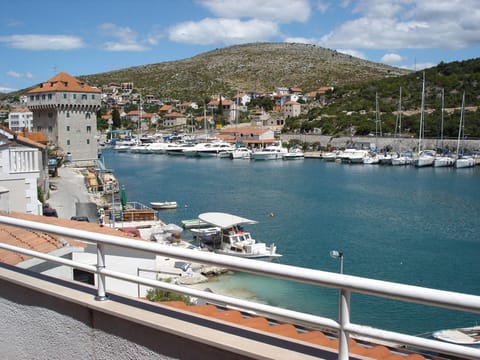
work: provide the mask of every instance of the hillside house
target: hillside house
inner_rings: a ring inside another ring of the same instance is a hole
[[[185,126],[187,123],[187,115],[176,112],[170,112],[172,113],[168,113],[163,116],[163,126],[166,127],[172,127]]]
[[[243,126],[239,127],[233,126],[229,126],[221,129],[219,136],[223,139],[227,141],[238,143],[243,143],[248,146],[252,148],[258,148],[263,147],[266,145],[274,143],[276,140],[274,136],[274,131],[270,128],[254,126]]]
[[[285,103],[284,112],[286,118],[299,116],[301,112],[301,104],[295,101],[292,100]]]

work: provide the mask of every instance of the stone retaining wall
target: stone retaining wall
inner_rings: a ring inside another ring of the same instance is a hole
[[[377,144],[378,149],[383,149],[388,146],[395,151],[404,151],[411,150],[416,151],[418,148],[419,139],[411,137],[412,138],[372,137],[367,136],[359,137],[334,137],[322,135],[306,134],[308,135],[298,134],[282,134],[281,139],[284,143],[294,139],[309,143],[319,143],[323,147],[331,146],[337,148],[343,148],[353,143],[358,144],[373,145]],[[439,139],[423,139],[423,149],[434,149],[442,147],[442,141]],[[480,149],[480,140],[464,140],[464,148],[470,150],[476,150]],[[458,139],[445,139],[443,142],[444,146],[451,150],[456,150]]]

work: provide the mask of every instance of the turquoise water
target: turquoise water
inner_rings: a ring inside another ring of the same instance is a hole
[[[151,201],[178,201],[179,207],[175,210],[160,211],[160,218],[165,222],[179,224],[182,219],[196,218],[199,213],[210,211],[227,212],[257,220],[259,224],[249,227],[254,237],[267,243],[274,242],[282,256],[281,263],[335,272],[339,271],[339,261],[328,257],[331,249],[341,250],[344,254],[344,272],[353,275],[480,295],[480,278],[478,269],[480,250],[480,168],[464,169],[399,167],[326,163],[316,159],[300,161],[272,161],[262,162],[209,158],[186,158],[165,155],[118,153],[106,149],[103,153],[106,166],[113,169],[120,184],[125,186],[129,201],[138,201],[147,204]],[[445,328],[474,325],[480,321],[480,316],[431,308],[352,294],[352,321],[372,326],[414,334]],[[337,317],[337,291],[329,289],[320,289],[307,285],[263,278],[247,274],[222,277],[222,287],[252,295],[255,299],[275,305],[329,317]]]

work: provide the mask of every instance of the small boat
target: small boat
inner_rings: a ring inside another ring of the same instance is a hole
[[[455,161],[452,157],[448,156],[439,156],[435,157],[433,165],[435,167],[452,167]]]
[[[249,149],[245,147],[238,147],[236,148],[230,152],[230,155],[232,159],[251,159],[252,155],[252,151]]]
[[[177,202],[173,201],[166,201],[164,202],[150,202],[150,204],[151,208],[156,209],[173,209],[177,208]]]
[[[373,165],[374,164],[379,164],[380,162],[380,157],[375,154],[370,154],[363,158],[363,164]]]
[[[254,160],[273,160],[282,159],[284,154],[287,153],[287,149],[283,147],[282,146],[280,142],[279,144],[275,145],[271,145],[264,148],[264,149],[253,152],[252,156]]]
[[[337,157],[337,152],[326,152],[321,155],[323,156],[321,156],[324,161],[331,162],[335,161]]]
[[[222,230],[218,227],[202,227],[198,228],[192,228],[188,230],[192,233],[194,239],[195,239],[202,243],[212,243],[214,237]]]
[[[242,224],[254,224],[258,222],[227,213],[215,212],[208,212],[199,215],[199,220],[211,225],[209,236],[201,244],[210,250],[220,254],[228,255],[246,258],[276,258],[282,256],[276,252],[276,246],[272,243],[269,247],[265,243],[259,242],[252,238],[250,233],[243,229]],[[219,231],[214,231],[216,227]]]
[[[414,159],[414,166],[418,168],[424,167],[433,166],[433,165],[435,158],[435,154],[436,154],[434,150],[424,150],[422,151],[421,151],[416,159]]]
[[[204,222],[199,219],[187,219],[181,221],[183,229],[190,229],[197,228],[209,227],[210,225]]]
[[[283,160],[299,160],[304,159],[304,152],[299,148],[294,148],[292,149],[291,149],[286,153],[283,154]]]
[[[456,344],[467,345],[476,345],[480,344],[480,326],[473,326],[475,327],[458,328],[441,330],[433,332],[432,336],[436,339]]]

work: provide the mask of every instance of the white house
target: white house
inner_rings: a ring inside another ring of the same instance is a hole
[[[0,210],[9,212],[13,211],[36,215],[43,215],[42,204],[38,198],[38,187],[44,188],[48,185],[48,165],[45,152],[46,146],[30,140],[20,135],[14,133],[5,128],[0,127]]]
[[[33,131],[33,113],[29,109],[25,108],[18,108],[11,110],[8,116],[8,125],[9,129],[15,132],[20,132],[26,130],[30,132]]]

